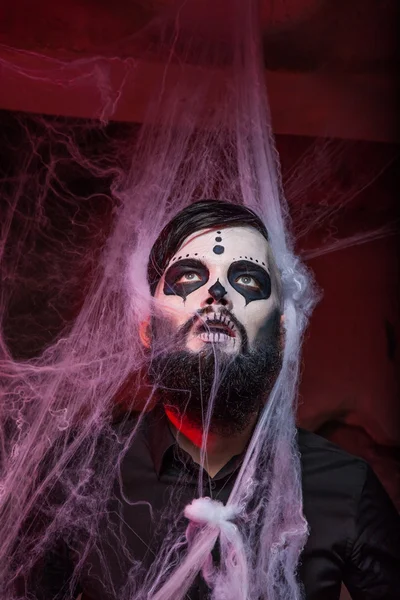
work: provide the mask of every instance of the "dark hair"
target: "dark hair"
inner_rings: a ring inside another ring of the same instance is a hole
[[[268,242],[268,231],[259,217],[250,209],[244,206],[219,200],[206,199],[190,204],[181,211],[164,227],[153,246],[150,253],[147,274],[151,294],[154,295],[158,283],[168,263],[185,239],[190,235],[202,229],[232,226],[251,226],[262,234]],[[280,303],[280,277],[271,253],[269,253],[272,281],[276,287],[278,298]]]

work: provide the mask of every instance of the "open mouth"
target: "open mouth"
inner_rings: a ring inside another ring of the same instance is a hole
[[[236,332],[232,321],[226,315],[215,315],[212,319],[208,318],[200,323],[195,333],[205,341],[219,341],[228,338],[236,338]]]

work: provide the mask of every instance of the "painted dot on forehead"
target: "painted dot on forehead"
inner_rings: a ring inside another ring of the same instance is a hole
[[[223,246],[217,245],[215,247],[214,245],[213,251],[215,254],[220,255],[224,253],[225,248]]]

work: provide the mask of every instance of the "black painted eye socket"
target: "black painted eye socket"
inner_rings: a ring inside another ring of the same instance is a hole
[[[163,290],[165,295],[177,295],[181,297],[185,300],[188,295],[205,284],[209,278],[209,271],[201,261],[193,259],[184,259],[173,264],[166,273],[164,281],[164,286]]]
[[[249,261],[242,260],[231,264],[228,273],[228,279],[233,288],[241,294],[246,299],[246,305],[250,302],[263,299],[268,299],[271,294],[271,280],[269,274],[261,267]]]

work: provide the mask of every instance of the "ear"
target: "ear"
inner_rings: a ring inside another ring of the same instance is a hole
[[[139,326],[139,336],[141,341],[143,345],[146,349],[149,349],[151,344],[150,318],[147,318],[147,319],[141,322]]]

